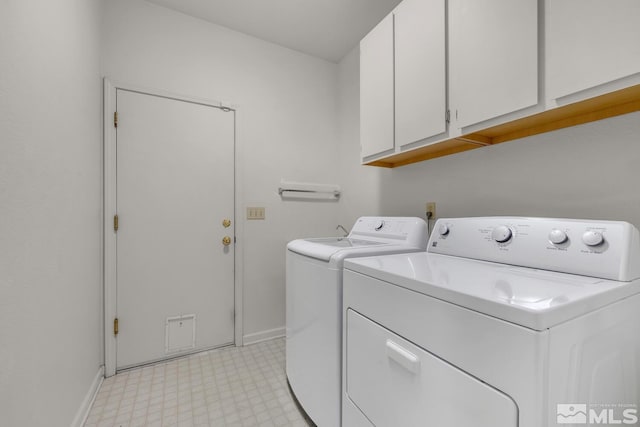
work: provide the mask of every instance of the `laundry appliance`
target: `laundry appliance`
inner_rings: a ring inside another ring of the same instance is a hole
[[[627,222],[509,217],[438,219],[428,243],[427,252],[348,259],[344,266],[343,426],[548,427],[564,424],[607,424],[638,425],[640,398],[640,243],[637,229]]]
[[[348,236],[341,238],[332,237],[294,240],[287,245],[286,262],[286,373],[291,389],[309,417],[320,427],[335,427],[340,425],[341,417],[342,272],[344,259],[374,255],[425,251],[428,237],[426,222],[420,218],[402,217],[361,217],[356,222]]]

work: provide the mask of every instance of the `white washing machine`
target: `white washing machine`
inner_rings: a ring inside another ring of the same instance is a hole
[[[342,277],[343,261],[348,258],[385,254],[425,251],[428,236],[426,223],[421,218],[393,217],[361,217],[356,222],[348,236],[344,238],[320,238],[293,240],[288,244],[286,259],[286,372],[289,383],[299,402],[312,420],[320,427],[336,427],[340,425],[341,412]]]
[[[343,426],[549,427],[561,424],[637,425],[640,400],[640,243],[636,227],[624,222],[505,217],[438,219],[426,252],[346,260],[344,269]]]

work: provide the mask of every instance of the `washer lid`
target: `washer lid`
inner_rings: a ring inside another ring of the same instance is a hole
[[[640,292],[640,280],[625,282],[513,266],[430,253],[413,253],[345,260],[345,268],[458,305],[536,330],[542,330],[595,310],[613,302]]]
[[[319,238],[303,239],[304,241],[342,248],[364,247],[368,246],[381,245],[385,244],[384,242],[370,241],[345,237],[332,237],[328,238]]]
[[[345,238],[331,237],[329,238],[320,238],[300,239],[289,242],[287,246],[288,250],[300,254],[325,261],[329,261],[331,257],[341,251],[345,251],[363,248],[370,248],[390,245],[390,243],[372,241],[350,238]],[[373,253],[368,253],[365,255],[370,255]]]
[[[359,217],[349,235],[344,237],[311,238],[294,240],[288,243],[287,247],[288,251],[330,263],[329,268],[342,268],[343,260],[348,257],[364,257],[379,254],[387,254],[405,252],[422,251],[426,250],[427,232],[427,225],[423,219],[412,217]]]

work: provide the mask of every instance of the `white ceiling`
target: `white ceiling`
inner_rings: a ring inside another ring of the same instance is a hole
[[[153,3],[220,25],[302,52],[334,62],[337,62],[357,44],[361,38],[398,4],[401,0],[147,0]]]

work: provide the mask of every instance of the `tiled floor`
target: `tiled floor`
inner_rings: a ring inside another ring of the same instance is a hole
[[[288,387],[285,374],[285,341],[281,338],[243,347],[232,347],[205,352],[159,364],[127,371],[106,379],[102,385],[84,427],[107,426],[126,427],[141,426],[214,426],[226,427],[241,426],[313,426],[296,404]]]

